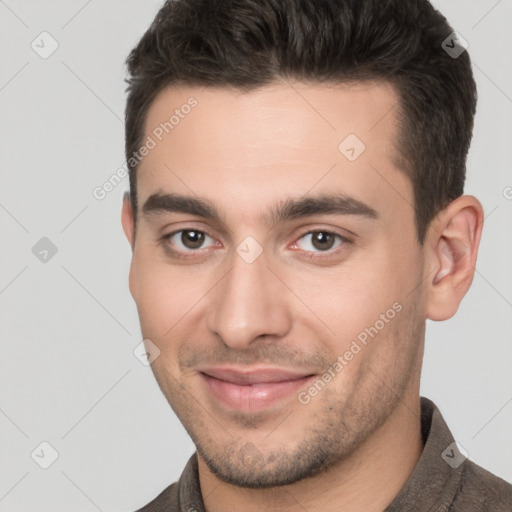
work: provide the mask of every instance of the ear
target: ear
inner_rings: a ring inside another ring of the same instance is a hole
[[[133,212],[129,193],[126,191],[123,197],[123,201],[121,219],[122,225],[125,235],[129,242],[133,253],[135,238],[135,225]]]
[[[440,212],[432,222],[426,237],[425,253],[426,273],[428,277],[426,283],[427,298],[426,311],[426,317],[432,320],[440,321],[451,318],[457,311],[460,303],[468,290],[473,280],[478,251],[483,225],[484,215],[481,203],[473,196],[465,195],[456,199]]]

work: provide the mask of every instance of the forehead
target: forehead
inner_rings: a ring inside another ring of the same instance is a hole
[[[393,149],[393,137],[399,100],[397,92],[391,84],[381,81],[329,84],[279,81],[248,91],[230,87],[192,87],[178,86],[166,88],[158,94],[148,110],[145,125],[145,134],[159,139],[172,133],[176,142],[182,142],[180,133],[191,143],[196,142],[200,147],[202,155],[208,150],[207,143],[225,145],[228,141],[252,143],[260,141],[268,144],[274,142],[293,145],[299,142],[321,148],[321,141],[336,141],[345,134],[354,133],[366,142],[385,144],[388,150]],[[192,123],[196,141],[190,138],[187,128]]]
[[[384,207],[386,202],[412,198],[410,182],[396,166],[397,149],[395,145],[399,99],[394,87],[384,82],[362,82],[346,84],[327,84],[296,82],[278,82],[246,92],[232,87],[170,87],[163,90],[150,106],[145,123],[144,144],[151,147],[140,163],[137,180],[139,204],[157,191],[187,193],[209,198],[213,202],[222,201],[225,208],[240,206],[241,215],[288,197],[299,197],[311,191],[320,193],[339,192]]]

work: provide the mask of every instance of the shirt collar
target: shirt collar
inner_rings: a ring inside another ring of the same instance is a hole
[[[458,491],[464,464],[463,463],[466,458],[459,450],[451,433],[439,410],[434,403],[425,397],[421,397],[421,424],[424,447],[422,454],[409,478],[399,493],[392,502],[385,510],[385,512],[397,512],[405,510],[414,510],[418,512],[433,510],[440,512],[448,510]]]

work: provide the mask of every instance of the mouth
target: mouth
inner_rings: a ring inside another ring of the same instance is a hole
[[[231,367],[212,367],[202,369],[199,374],[210,397],[216,402],[230,409],[245,412],[255,412],[262,411],[276,405],[295,394],[316,376],[312,374],[298,373],[288,369],[270,368],[255,368],[248,370]]]

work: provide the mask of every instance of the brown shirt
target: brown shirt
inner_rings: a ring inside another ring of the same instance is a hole
[[[494,475],[467,459],[458,449],[453,437],[436,405],[427,398],[421,397],[421,420],[424,448],[421,457],[405,485],[384,512],[412,511],[419,512],[512,512],[512,485]],[[157,497],[137,512],[205,512],[199,484],[197,458],[197,453],[194,453],[188,462],[179,480],[162,491]]]

